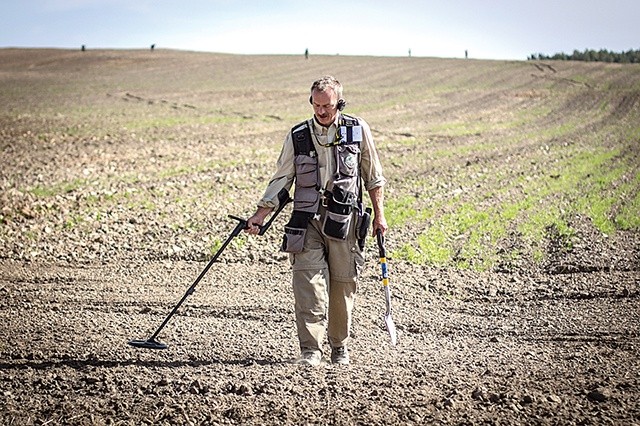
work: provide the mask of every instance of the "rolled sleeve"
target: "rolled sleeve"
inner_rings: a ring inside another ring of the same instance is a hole
[[[361,174],[364,184],[365,189],[368,191],[375,188],[384,186],[387,181],[383,174],[383,168],[376,149],[370,127],[364,120],[358,119],[363,131],[363,140],[361,146],[361,151],[362,155],[361,162]]]

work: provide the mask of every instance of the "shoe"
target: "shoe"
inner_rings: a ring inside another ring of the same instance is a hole
[[[336,347],[332,348],[331,355],[331,359],[332,363],[337,364],[344,365],[348,365],[350,363],[348,350],[346,346],[342,346],[340,347]]]
[[[321,352],[316,350],[303,350],[301,356],[301,357],[296,360],[296,363],[301,365],[320,366],[322,359]]]

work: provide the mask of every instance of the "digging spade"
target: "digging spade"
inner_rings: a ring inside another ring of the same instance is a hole
[[[396,328],[392,318],[391,295],[386,257],[386,250],[384,244],[384,237],[381,231],[378,228],[376,234],[379,251],[381,269],[382,273],[381,278],[385,293],[386,307],[386,311],[384,315],[384,321],[391,340],[391,344],[395,346],[397,342]]]
[[[179,302],[175,306],[157,330],[147,340],[131,340],[127,343],[133,347],[149,349],[167,349],[167,345],[157,340],[159,334],[186,299],[190,295],[194,292],[197,285],[216,261],[220,255],[231,241],[234,238],[239,235],[241,231],[247,228],[247,220],[229,214],[229,218],[238,221],[237,225],[191,286],[188,289]],[[283,189],[278,195],[279,205],[267,223],[261,226],[258,235],[262,235],[266,232],[285,205],[292,201],[287,190]]]

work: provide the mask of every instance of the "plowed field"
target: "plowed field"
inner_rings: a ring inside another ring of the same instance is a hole
[[[416,58],[241,56],[169,51],[87,51],[3,49],[0,56],[0,421],[5,425],[53,424],[369,424],[640,424],[640,67],[636,65],[486,61]],[[277,251],[288,209],[262,238],[243,235],[235,238],[158,337],[169,349],[154,351],[129,347],[129,339],[145,339],[158,327],[236,225],[227,215],[249,216],[269,179],[287,130],[312,113],[306,98],[312,80],[331,73],[344,83],[349,113],[365,118],[372,127],[389,182],[386,192],[389,264],[398,346],[391,347],[382,319],[385,307],[374,240],[367,241],[367,264],[359,285],[349,366],[302,367],[291,362],[298,355],[288,257]]]

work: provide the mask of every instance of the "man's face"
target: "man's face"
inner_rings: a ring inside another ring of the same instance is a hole
[[[337,95],[333,90],[329,89],[325,91],[314,90],[312,93],[312,103],[316,119],[322,126],[330,126],[335,120],[338,113],[337,104],[338,100]]]

